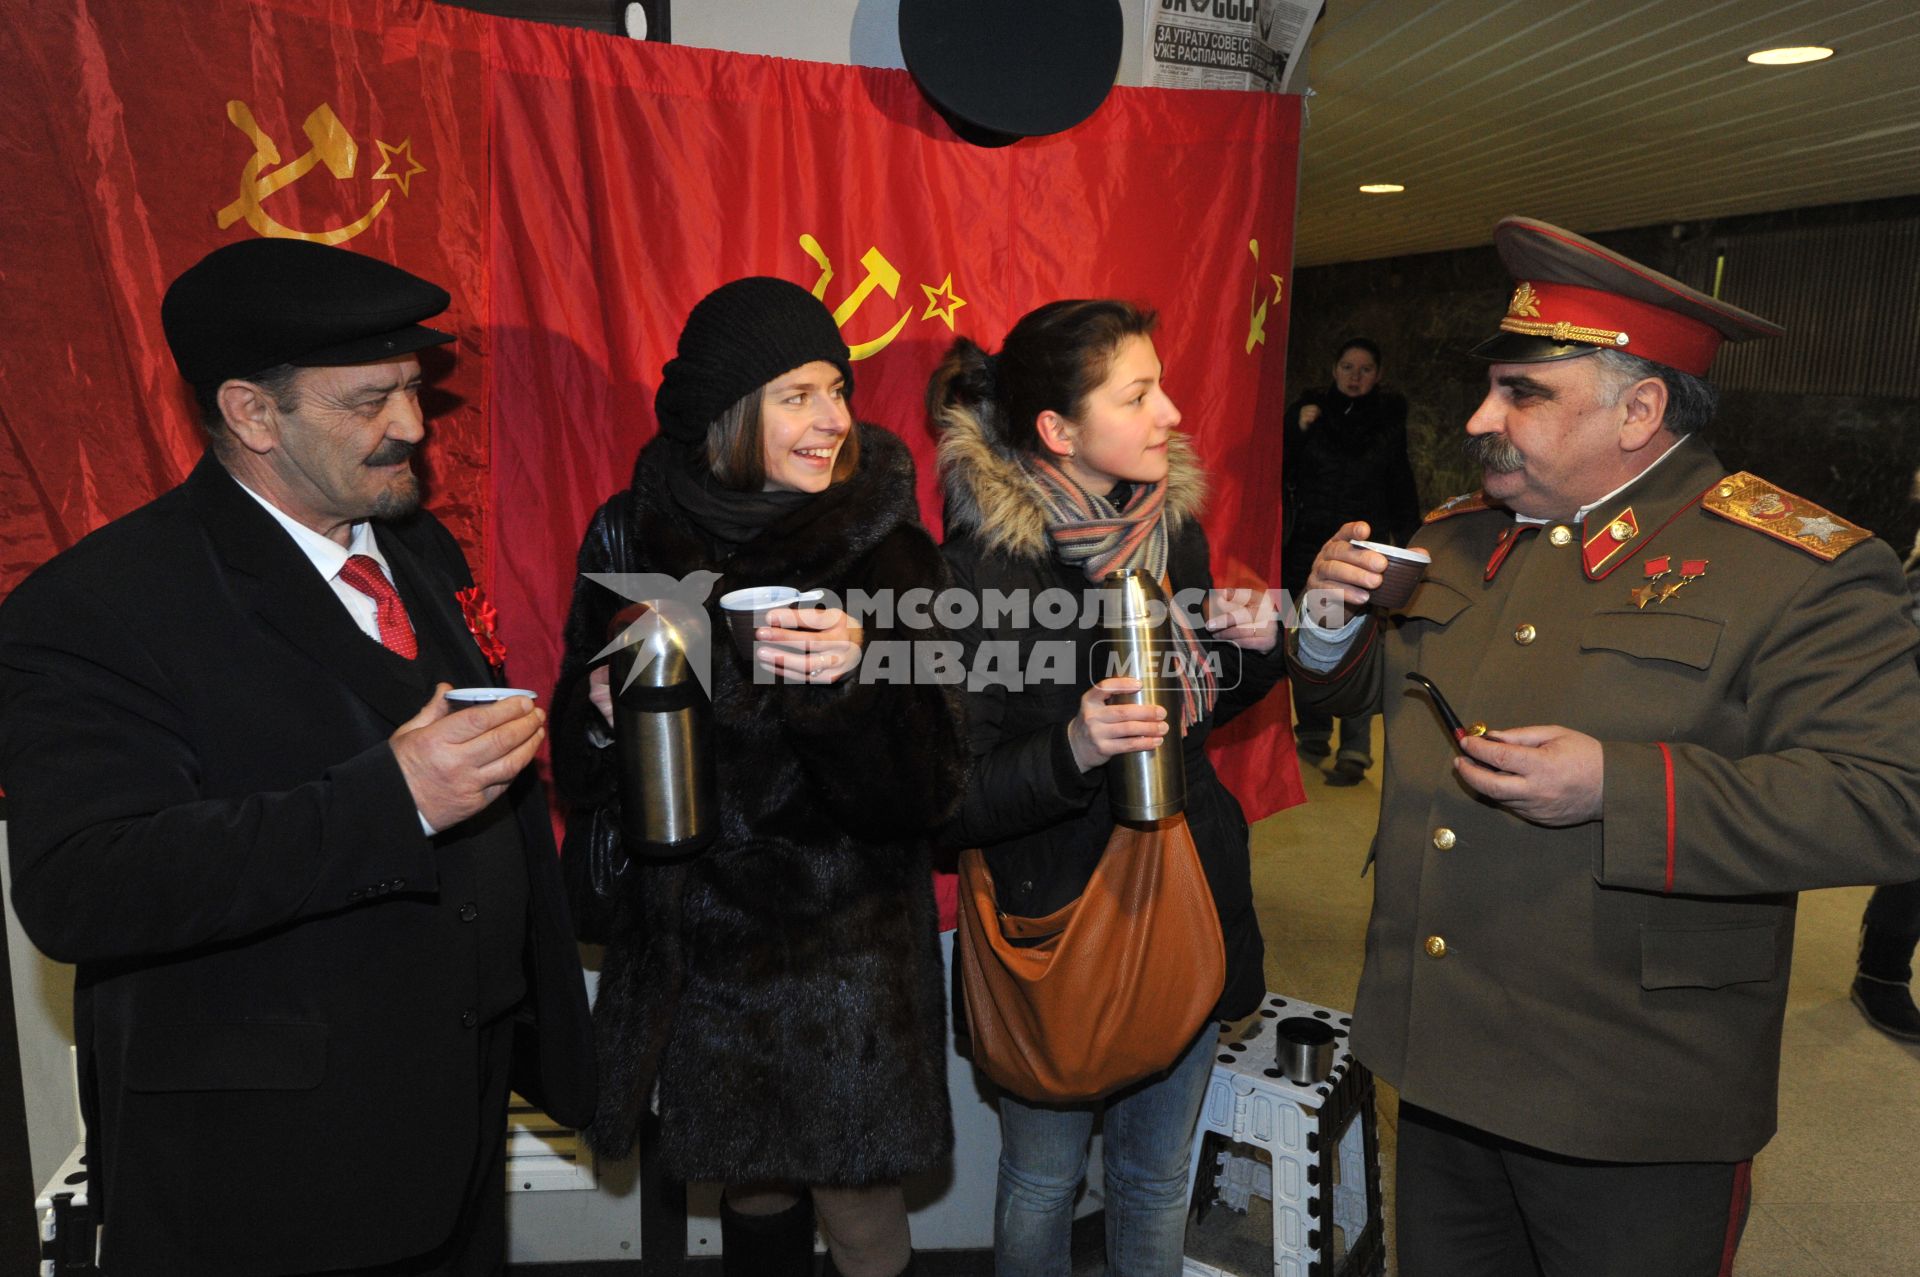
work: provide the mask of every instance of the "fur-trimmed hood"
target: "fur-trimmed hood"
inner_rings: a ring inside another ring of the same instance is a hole
[[[934,427],[939,434],[937,464],[944,497],[947,537],[969,533],[978,538],[986,549],[1024,558],[1047,558],[1051,553],[1046,530],[1046,511],[1037,489],[1012,449],[988,436],[983,422],[971,412],[947,410],[935,416]],[[1169,534],[1176,533],[1189,519],[1197,519],[1206,499],[1206,477],[1187,437],[1176,429],[1169,440],[1169,470],[1165,517]]]

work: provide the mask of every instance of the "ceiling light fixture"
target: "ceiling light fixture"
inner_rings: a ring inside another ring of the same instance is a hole
[[[1746,61],[1759,65],[1776,66],[1795,65],[1823,60],[1832,56],[1834,52],[1832,48],[1820,46],[1798,46],[1767,49],[1748,54]]]
[[[1401,193],[1406,190],[1405,185],[1390,183],[1373,183],[1360,185],[1358,189],[1362,193],[1375,195]]]

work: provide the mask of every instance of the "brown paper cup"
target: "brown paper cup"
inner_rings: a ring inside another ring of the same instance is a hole
[[[1351,545],[1381,554],[1388,560],[1381,586],[1371,593],[1367,604],[1390,612],[1405,606],[1430,564],[1430,555],[1424,550],[1402,548],[1375,542],[1356,540]]]

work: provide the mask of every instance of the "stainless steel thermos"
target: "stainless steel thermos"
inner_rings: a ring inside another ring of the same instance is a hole
[[[708,642],[705,610],[661,601],[647,601],[621,611],[610,626],[610,637],[617,637],[637,620],[651,620],[637,628],[634,640],[614,653],[611,665],[623,846],[629,855],[678,856],[695,852],[710,842],[718,828],[710,737],[711,703],[688,658],[696,643]]]
[[[1156,582],[1140,569],[1120,569],[1104,577],[1107,643],[1100,646],[1093,672],[1095,680],[1119,676],[1135,677],[1143,683],[1143,692],[1125,699],[1134,703],[1157,703],[1166,709],[1170,729],[1162,743],[1150,751],[1125,753],[1112,758],[1106,765],[1110,809],[1117,820],[1145,824],[1181,813],[1186,795],[1181,731],[1182,693],[1174,662],[1181,656],[1172,638],[1169,604]]]

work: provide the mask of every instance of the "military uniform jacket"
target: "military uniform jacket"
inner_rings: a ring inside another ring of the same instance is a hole
[[[1521,531],[1512,514],[1471,499],[1441,508],[1413,542],[1432,552],[1432,568],[1403,611],[1364,627],[1339,668],[1324,676],[1296,669],[1307,702],[1340,715],[1383,710],[1388,745],[1375,854],[1376,886],[1354,1023],[1353,1049],[1409,1101],[1478,1128],[1561,1154],[1614,1161],[1740,1161],[1771,1137],[1798,890],[1920,877],[1920,768],[1913,727],[1920,718],[1920,688],[1898,562],[1884,543],[1748,476],[1728,476],[1703,444],[1689,441],[1582,522]],[[1468,723],[1568,726],[1604,744],[1603,818],[1566,829],[1535,826],[1467,789],[1449,770],[1455,744],[1428,700],[1403,678],[1410,669],[1432,678]]]

